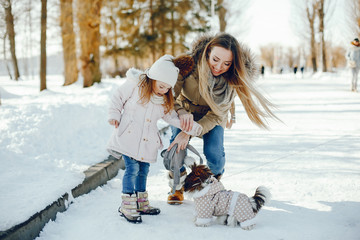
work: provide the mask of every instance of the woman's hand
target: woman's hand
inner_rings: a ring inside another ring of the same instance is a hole
[[[116,126],[114,127],[117,128],[118,128],[119,124],[119,121],[112,119],[110,121],[109,119],[109,124],[112,125]]]
[[[177,113],[178,113],[180,121],[180,127],[183,131],[188,132],[192,130],[193,124],[194,123],[193,116],[192,114],[187,112],[187,111],[183,109],[179,109]]]
[[[227,120],[226,127],[227,129],[231,129],[232,126],[234,122],[231,118],[230,120]]]
[[[177,152],[178,154],[180,150],[182,150],[186,149],[188,143],[190,138],[190,135],[189,135],[184,132],[180,132],[175,138],[174,140],[170,145],[167,150],[168,152],[177,142],[178,146],[177,148]]]

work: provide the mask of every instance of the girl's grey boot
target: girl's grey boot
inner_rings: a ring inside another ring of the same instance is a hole
[[[135,194],[129,195],[131,194],[122,194],[122,202],[121,206],[118,211],[119,211],[121,216],[123,217],[128,221],[132,223],[141,223],[142,221],[142,219],[137,209],[137,198]]]
[[[158,208],[153,207],[149,205],[148,197],[148,193],[146,192],[137,192],[137,201],[138,207],[137,211],[142,215],[157,215],[160,213],[160,209]]]

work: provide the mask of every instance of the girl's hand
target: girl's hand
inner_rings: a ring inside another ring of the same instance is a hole
[[[187,112],[186,110],[182,109],[181,109],[176,113],[178,113],[180,121],[180,128],[184,131],[188,132],[192,130],[193,124],[194,123],[193,116],[192,114]]]
[[[110,121],[109,119],[109,124],[112,125],[116,126],[114,127],[117,128],[118,128],[119,124],[119,121],[112,119]]]
[[[170,145],[167,150],[168,152],[177,142],[178,146],[177,148],[177,152],[178,154],[180,150],[182,150],[186,149],[186,147],[189,141],[190,135],[189,135],[184,132],[180,132],[175,138],[173,142]]]

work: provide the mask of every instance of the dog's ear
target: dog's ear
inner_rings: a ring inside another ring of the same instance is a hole
[[[196,162],[194,162],[190,167],[192,172],[193,171],[195,170],[197,166]]]
[[[208,168],[204,165],[197,165],[193,167],[192,172],[193,172],[195,176],[202,177],[202,178],[206,176],[207,170]]]

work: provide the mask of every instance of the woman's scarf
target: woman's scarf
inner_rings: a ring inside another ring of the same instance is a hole
[[[206,60],[201,59],[198,67],[199,77],[199,90],[201,95],[208,104],[211,109],[215,114],[219,116],[223,116],[227,114],[231,106],[231,103],[235,97],[236,93],[233,87],[231,87],[227,81],[222,75],[215,77],[212,73],[210,69]]]

